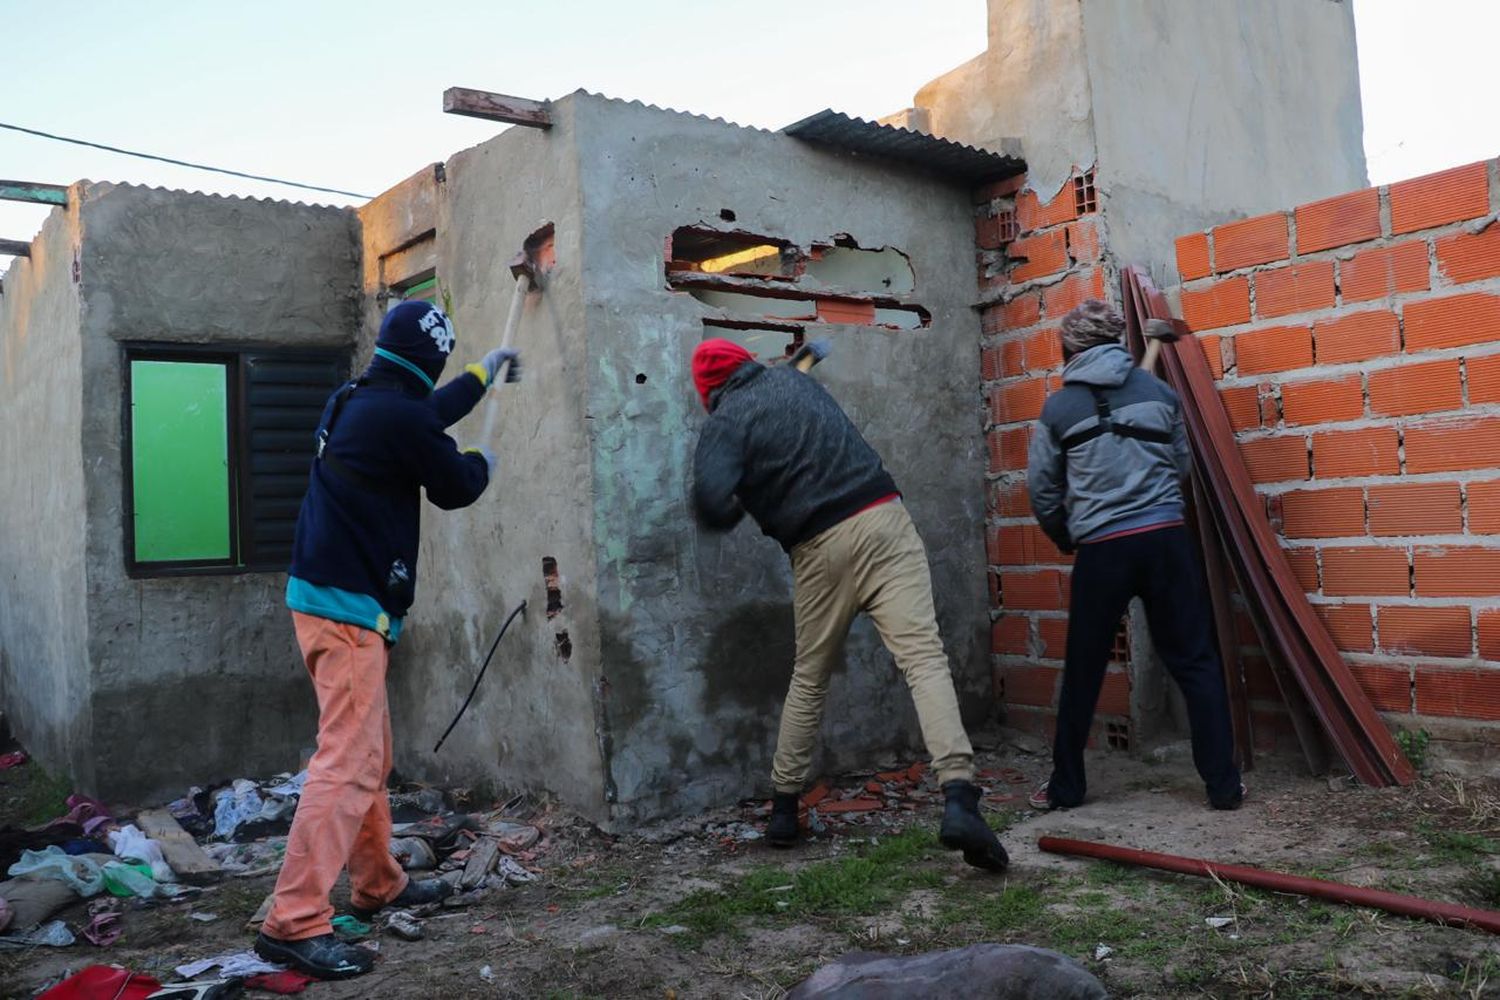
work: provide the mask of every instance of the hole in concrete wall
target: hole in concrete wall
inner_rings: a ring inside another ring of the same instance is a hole
[[[648,379],[645,373],[637,373],[635,376],[635,384],[642,385],[647,383]]]
[[[1105,726],[1106,744],[1110,749],[1128,751],[1131,744],[1130,723],[1124,722],[1106,721]]]
[[[723,221],[733,222],[736,221],[736,213],[728,208],[720,209],[719,216]]]
[[[527,237],[523,244],[523,251],[533,264],[539,274],[546,274],[556,267],[555,225],[551,222],[546,222]]]
[[[800,327],[778,324],[760,324],[741,321],[704,318],[705,335],[719,335],[712,332],[720,329],[729,332],[728,339],[744,347],[759,358],[769,362],[790,356],[804,344],[804,333]]]
[[[680,272],[790,278],[800,272],[802,257],[791,242],[738,231],[727,232],[686,225],[675,230],[667,242],[666,256],[668,276]]]
[[[1075,207],[1077,214],[1086,214],[1097,210],[1097,195],[1095,185],[1095,171],[1091,169],[1073,179]]]
[[[566,630],[555,633],[554,652],[565,661],[570,659],[572,652],[572,646],[569,634]]]
[[[910,294],[915,289],[915,277],[909,258],[896,248],[863,249],[844,236],[831,245],[813,244],[805,267],[806,279],[804,284],[814,287],[831,288],[901,295]]]
[[[542,566],[544,577],[544,584],[546,591],[546,616],[550,619],[555,617],[562,612],[564,606],[561,598],[560,579],[557,562],[554,557],[544,556],[542,562]]]
[[[725,232],[689,225],[674,230],[665,247],[668,288],[685,291],[722,315],[704,322],[736,330],[813,322],[915,330],[930,325],[930,313],[921,305],[902,301],[915,290],[915,272],[907,254],[891,246],[867,250],[845,233],[814,244],[805,252],[784,239],[739,231]]]

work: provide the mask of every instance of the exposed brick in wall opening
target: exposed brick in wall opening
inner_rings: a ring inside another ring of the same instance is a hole
[[[1500,166],[1486,161],[1183,235],[1176,242],[1182,312],[1205,345],[1243,456],[1295,574],[1363,688],[1392,725],[1418,729],[1427,718],[1487,727],[1500,721],[1500,230],[1491,193],[1500,188]],[[1252,636],[1241,635],[1257,746],[1296,745]]]
[[[564,609],[561,590],[561,581],[556,558],[549,556],[544,556],[542,562],[546,600],[546,616],[550,619],[559,615]]]
[[[1075,213],[1080,216],[1097,211],[1098,207],[1097,193],[1095,187],[1094,171],[1091,169],[1075,176],[1072,181],[1074,197]]]

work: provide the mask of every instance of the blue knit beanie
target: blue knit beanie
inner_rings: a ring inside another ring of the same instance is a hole
[[[388,311],[383,320],[376,342],[377,354],[383,351],[416,366],[434,383],[441,374],[445,363],[455,344],[456,338],[451,321],[440,308],[426,301],[415,300],[403,302]]]

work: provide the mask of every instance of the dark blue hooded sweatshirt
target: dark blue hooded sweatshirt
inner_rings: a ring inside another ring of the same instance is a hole
[[[337,391],[325,405],[318,432],[324,457],[315,459],[297,523],[286,603],[294,610],[369,628],[394,643],[415,593],[422,490],[435,506],[451,510],[472,504],[488,486],[487,462],[478,452],[461,452],[445,429],[472,410],[486,391],[484,370],[475,364],[436,391],[431,387],[453,342],[451,327],[433,339],[442,350],[423,350],[386,333],[399,310],[415,315],[441,311],[425,303],[404,303],[388,316],[371,365],[361,378]]]

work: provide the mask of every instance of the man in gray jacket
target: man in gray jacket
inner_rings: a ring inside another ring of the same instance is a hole
[[[1165,383],[1137,366],[1119,342],[1125,326],[1120,312],[1103,302],[1091,299],[1069,313],[1062,322],[1064,387],[1047,399],[1031,442],[1027,483],[1033,511],[1044,531],[1064,553],[1077,553],[1071,578],[1069,621],[1051,778],[1029,798],[1034,808],[1065,808],[1081,804],[1087,791],[1083,756],[1117,627],[1131,597],[1141,597],[1155,648],[1186,699],[1195,764],[1214,808],[1237,809],[1245,794],[1236,765],[1227,696],[1212,627],[1203,568],[1184,523],[1183,482],[1190,474],[1190,458],[1177,395]]]
[[[775,792],[766,837],[773,846],[792,847],[799,834],[799,796],[809,773],[829,683],[854,616],[868,614],[909,685],[933,767],[946,799],[938,839],[974,867],[1003,872],[1009,857],[977,808],[982,790],[974,784],[973,751],[963,726],[949,665],[936,621],[927,555],[894,481],[875,452],[835,400],[818,382],[789,365],[764,366],[736,343],[715,338],[697,345],[691,366],[695,387],[708,413],[695,453],[693,496],[699,522],[709,530],[729,531],[747,514],[791,556],[796,658],[782,715],[772,771]]]

